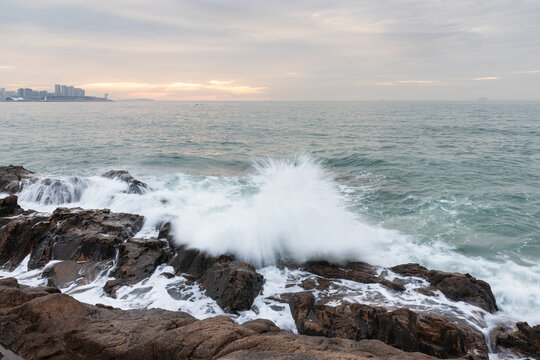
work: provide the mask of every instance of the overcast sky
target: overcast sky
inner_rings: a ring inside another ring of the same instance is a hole
[[[540,0],[498,0],[483,1],[463,0],[390,1],[246,0],[154,0],[150,1],[132,0],[0,0],[0,87],[11,89],[29,87],[52,90],[55,83],[84,87],[90,95],[102,95],[105,91],[113,98],[197,99],[326,100],[473,100],[480,98],[515,100],[540,100]]]

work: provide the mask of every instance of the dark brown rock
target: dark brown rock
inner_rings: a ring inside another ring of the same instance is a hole
[[[254,300],[260,292],[264,281],[263,276],[257,273],[252,265],[247,263],[236,261],[219,261],[206,271],[202,279],[202,284],[205,289],[206,295],[216,300],[216,301],[221,308],[228,312],[233,312],[250,309],[253,304]]]
[[[531,327],[527,322],[518,322],[516,325],[517,330],[512,332],[508,332],[503,329],[498,329],[496,336],[496,342],[498,346],[508,349],[516,355],[520,354],[531,357],[535,359],[540,359],[540,325]]]
[[[31,290],[10,281],[0,287],[11,287],[12,291],[19,293],[24,302],[11,306],[0,306],[0,342],[7,348],[28,359],[40,360],[45,359],[65,360],[114,359],[124,360],[131,359],[277,359],[406,359],[433,359],[426,355],[415,353],[408,354],[377,341],[366,340],[358,342],[349,340],[299,336],[281,331],[268,321],[258,320],[241,325],[236,324],[228,317],[220,316],[199,321],[185,313],[155,309],[126,311],[109,307],[82,304],[67,295],[55,293],[44,293],[40,296],[26,299],[23,295]]]
[[[131,237],[142,228],[144,218],[138,215],[122,213],[111,213],[109,209],[97,210],[91,210],[58,208],[47,221],[48,226],[36,242],[37,246],[33,247],[29,265],[30,269],[42,267],[50,260],[97,261],[114,259],[117,245]]]
[[[89,262],[87,261],[61,261],[63,262],[56,263],[44,269],[42,276],[48,279],[48,286],[61,289],[69,286],[74,283],[79,286],[88,284],[95,280],[112,265],[112,261]]]
[[[168,243],[155,239],[142,239],[132,238],[119,245],[119,259],[116,267],[109,276],[117,278],[108,282],[105,287],[105,291],[110,295],[115,296],[116,289],[122,286],[135,284],[146,278],[150,277],[158,266],[169,261],[173,254],[172,249],[169,248]]]
[[[0,228],[0,265],[12,270],[21,263],[24,258],[34,250],[37,245],[37,241],[47,229],[49,223],[46,223],[47,217],[36,215],[24,216],[11,219],[9,222]]]
[[[14,195],[11,195],[5,198],[1,199],[0,200],[0,217],[5,217],[18,215],[22,213],[23,211],[17,202],[18,198],[18,197]]]
[[[196,249],[191,249],[184,246],[182,246],[176,249],[177,253],[175,257],[172,259],[171,263],[177,274],[188,274],[198,278],[202,277],[206,271],[208,269],[214,265],[218,260],[218,258],[207,254]]]
[[[449,298],[456,301],[464,301],[477,306],[491,313],[498,311],[495,298],[488,283],[473,277],[469,274],[451,273],[435,270],[429,270],[417,264],[403,264],[391,268],[392,271],[404,276],[411,276],[423,278],[429,282],[431,286],[440,291]]]
[[[20,166],[8,165],[10,166],[0,166],[0,192],[7,192],[11,194],[15,193],[20,191],[21,186],[21,182],[25,179],[29,179],[34,177],[33,173]]]
[[[442,358],[457,357],[478,352],[476,359],[487,359],[488,350],[482,334],[474,329],[456,324],[437,316],[429,314],[417,314],[405,308],[389,311],[385,308],[361,304],[344,304],[336,307],[316,304],[312,294],[305,292],[294,294],[289,301],[291,311],[299,333],[308,335],[344,338],[353,340],[372,339],[377,339],[408,352],[417,351]]]
[[[124,170],[112,170],[103,174],[102,177],[119,180],[128,184],[129,186],[127,193],[132,194],[142,194],[146,192],[148,187],[148,185],[136,179],[128,172]]]
[[[5,278],[0,280],[0,309],[10,307],[18,306],[38,297],[46,296],[53,293],[59,293],[59,290],[53,288],[43,287],[37,287],[33,288],[20,286],[15,278]]]
[[[342,265],[331,264],[325,261],[313,261],[305,263],[302,267],[302,269],[328,279],[344,279],[369,284],[374,283],[378,283],[398,291],[404,291],[405,287],[398,283],[392,282],[378,276],[372,266],[365,263],[357,262],[353,262]]]

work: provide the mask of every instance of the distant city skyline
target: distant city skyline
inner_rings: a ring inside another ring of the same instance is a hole
[[[540,100],[540,2],[527,0],[472,1],[359,1],[339,0],[328,2],[302,0],[296,1],[249,2],[244,0],[216,1],[111,1],[76,2],[63,0],[13,2],[0,0],[0,86],[6,88],[31,88],[44,91],[51,83],[72,83],[95,94],[109,93],[115,99],[144,98],[171,100],[471,100],[483,97],[496,100]]]

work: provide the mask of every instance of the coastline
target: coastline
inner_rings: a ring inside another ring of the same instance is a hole
[[[4,268],[12,271],[23,266],[27,270],[37,271],[48,287],[26,288],[14,280],[4,279],[1,293],[20,294],[14,297],[26,299],[21,303],[5,302],[0,318],[7,327],[13,325],[12,317],[38,316],[12,311],[19,306],[32,307],[36,301],[59,301],[92,308],[91,313],[103,308],[121,317],[146,316],[152,310],[119,310],[107,305],[81,305],[77,300],[65,295],[59,300],[57,294],[75,286],[96,285],[96,278],[103,278],[102,291],[111,299],[124,296],[125,289],[153,278],[183,281],[178,289],[180,297],[182,288],[198,289],[215,302],[227,316],[207,317],[202,323],[227,321],[228,326],[245,326],[253,321],[264,321],[265,332],[278,333],[280,338],[293,336],[296,341],[305,341],[304,337],[286,333],[262,315],[248,321],[242,321],[242,313],[266,303],[271,307],[281,307],[284,314],[290,310],[296,333],[321,339],[349,339],[349,348],[365,340],[379,340],[394,348],[410,352],[418,351],[441,358],[461,356],[477,359],[487,359],[489,354],[501,352],[503,348],[513,348],[512,353],[524,352],[535,357],[534,340],[540,333],[540,327],[530,327],[524,323],[502,324],[479,329],[475,322],[484,322],[497,312],[497,304],[488,284],[469,275],[429,270],[416,264],[405,264],[389,268],[374,267],[364,263],[350,263],[334,264],[323,261],[278,264],[277,268],[288,273],[290,280],[274,295],[261,298],[264,288],[273,285],[270,275],[251,264],[237,260],[232,254],[210,255],[198,250],[174,245],[170,223],[163,223],[155,239],[139,239],[133,237],[141,229],[144,218],[138,215],[108,211],[58,208],[51,215],[19,208],[16,195],[1,200],[0,234],[1,260]],[[414,296],[429,301],[446,301],[449,307],[461,307],[472,316],[464,321],[454,314],[401,304],[390,306],[381,294],[394,297]],[[21,167],[5,167],[0,191],[17,193],[24,179],[31,180],[35,175]],[[143,192],[147,186],[124,171],[111,171],[103,176],[119,179],[128,184],[128,192]],[[23,347],[24,332],[8,341],[3,334],[0,343],[12,341],[10,346],[24,356],[35,355],[35,346],[30,349]],[[374,288],[373,298],[356,302],[351,298],[352,284],[361,285],[364,292]],[[64,327],[63,315],[61,311],[55,326]],[[104,315],[102,322],[107,324],[117,317]],[[284,342],[270,341],[279,348]],[[150,334],[145,334],[149,341],[156,341]],[[106,347],[107,338],[98,340]],[[196,320],[190,315],[182,313],[184,317]],[[121,351],[134,351],[128,346]]]

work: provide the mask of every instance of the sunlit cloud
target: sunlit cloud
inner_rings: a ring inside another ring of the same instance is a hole
[[[525,71],[517,71],[513,73],[515,74],[540,74],[540,70],[529,70]]]
[[[440,85],[441,83],[440,81],[434,80],[398,80],[400,81],[384,82],[377,82],[374,84],[381,86],[387,86],[406,85]]]
[[[0,65],[0,70],[8,70],[13,68],[13,66],[5,65]]]
[[[477,77],[472,79],[478,81],[491,80],[497,80],[501,79],[498,77],[492,76],[490,77]]]
[[[250,95],[263,93],[266,87],[256,87],[240,84],[232,80],[225,81],[215,80],[211,80],[203,83],[180,82],[166,83],[125,82],[109,82],[91,83],[80,85],[84,88],[93,89],[99,89],[105,91],[116,91],[121,92],[130,91],[130,96],[147,97],[158,99],[174,97],[174,94],[179,92],[188,93],[193,92],[195,98],[201,99],[206,98],[217,98],[208,92],[238,95]],[[183,100],[190,95],[182,95]]]

